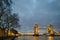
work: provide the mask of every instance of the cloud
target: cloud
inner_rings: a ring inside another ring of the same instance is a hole
[[[15,4],[13,8],[13,12],[18,12],[21,20],[20,21],[22,26],[25,27],[29,27],[27,28],[32,27],[33,27],[34,24],[37,23],[40,25],[46,25],[46,26],[50,24],[52,24],[54,27],[59,28],[60,24],[60,0],[49,0],[51,1],[47,0],[20,0],[16,1],[14,0]],[[24,28],[23,27],[23,29],[24,29]]]

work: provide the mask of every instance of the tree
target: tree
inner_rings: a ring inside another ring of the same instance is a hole
[[[8,27],[11,28],[19,27],[20,25],[19,24],[19,20],[17,14],[13,14],[11,15],[7,18],[3,21],[5,21],[5,25],[7,26],[4,27],[8,29]]]
[[[10,0],[0,0],[0,25],[3,29],[7,29],[16,27],[20,26],[19,23],[18,15],[14,13],[12,13],[11,9],[12,11],[11,6],[12,8],[11,4],[12,6],[12,1]]]
[[[7,30],[7,34],[5,32],[6,28],[8,30],[11,28],[19,27],[20,25],[19,26],[19,21],[18,14],[12,13],[12,8],[11,10],[12,5],[12,1],[10,0],[0,0],[0,27],[3,29],[2,32],[3,30],[2,35],[4,37],[6,34],[7,36],[8,38],[8,32]],[[3,40],[5,38],[0,39]]]

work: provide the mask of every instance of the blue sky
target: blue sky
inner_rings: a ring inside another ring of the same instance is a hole
[[[30,30],[34,30],[32,29],[35,23],[39,24],[37,25],[45,26],[49,26],[47,25],[51,24],[55,27],[53,28],[56,28],[56,30],[59,30],[60,26],[60,0],[13,0],[13,6],[12,4],[13,11],[14,13],[18,13],[19,15],[21,27],[21,30],[25,31]]]

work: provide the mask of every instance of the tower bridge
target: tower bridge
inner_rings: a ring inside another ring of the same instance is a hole
[[[32,33],[28,32],[29,33],[23,33],[23,35],[31,35],[29,36],[34,35],[43,35],[43,34],[48,35],[46,34],[50,35],[53,35],[58,34],[53,30],[53,26],[52,25],[46,26],[41,26],[41,27],[37,25],[39,24],[35,24],[34,27],[34,31]],[[38,30],[42,30],[40,29],[44,29],[49,30],[47,32],[49,33],[42,33]],[[40,33],[41,33],[41,34],[40,34]]]
[[[37,25],[39,24],[35,24],[34,27],[34,31],[32,32],[24,33],[20,34],[23,36],[33,36],[31,35],[37,36],[42,35],[38,33],[40,33],[39,30],[43,29],[47,29],[48,31],[46,32],[49,32],[44,35],[50,34],[48,35],[54,35],[58,36],[56,35],[60,36],[60,32],[59,34],[56,32],[54,30],[52,25],[40,27],[40,26]],[[19,34],[16,36],[20,36],[21,35]]]
[[[54,34],[53,27],[54,26],[50,25],[47,27],[39,27],[38,24],[35,24],[34,29],[34,35],[38,35],[39,34],[38,30],[39,32],[39,29],[47,29],[48,30],[48,34],[53,35]]]

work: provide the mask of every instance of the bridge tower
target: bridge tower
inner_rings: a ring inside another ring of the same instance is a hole
[[[55,34],[53,32],[53,27],[54,26],[50,25],[48,27],[48,33],[51,35]]]
[[[34,29],[34,35],[38,35],[38,26],[39,25],[35,24]]]

